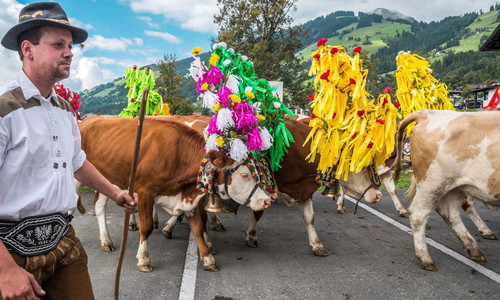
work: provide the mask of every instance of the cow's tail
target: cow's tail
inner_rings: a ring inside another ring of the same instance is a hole
[[[413,199],[415,195],[416,191],[416,182],[414,176],[412,176],[411,186],[409,188],[406,192],[405,195],[407,196],[407,200],[411,202]]]
[[[415,122],[418,124],[421,119],[424,115],[426,111],[425,110],[421,110],[412,113],[402,120],[399,126],[396,139],[396,148],[397,152],[395,160],[392,166],[389,167],[394,168],[393,180],[398,181],[400,175],[401,169],[402,150],[403,144],[403,140],[407,126],[412,123]]]

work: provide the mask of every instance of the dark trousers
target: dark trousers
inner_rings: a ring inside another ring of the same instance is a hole
[[[17,264],[35,276],[35,278],[46,292],[45,296],[40,299],[51,299],[93,300],[94,296],[87,265],[87,255],[79,239],[75,236],[75,232],[72,225],[65,237],[60,240],[57,248],[45,254],[36,256],[22,256],[12,252],[11,254]]]

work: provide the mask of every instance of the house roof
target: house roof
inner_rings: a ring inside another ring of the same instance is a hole
[[[500,49],[500,23],[497,27],[480,48],[479,50],[482,51],[499,51]]]

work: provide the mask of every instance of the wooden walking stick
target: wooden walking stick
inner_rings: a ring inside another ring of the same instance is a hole
[[[144,88],[143,93],[138,120],[138,126],[137,130],[135,146],[134,151],[134,158],[130,177],[129,182],[129,194],[132,198],[134,194],[134,189],[138,160],[143,124],[146,106],[149,90],[148,88]],[[122,237],[118,261],[116,269],[114,285],[114,299],[117,300],[119,299],[119,285],[121,269],[126,246],[128,235],[128,229],[129,223],[130,213],[126,213],[124,219]]]

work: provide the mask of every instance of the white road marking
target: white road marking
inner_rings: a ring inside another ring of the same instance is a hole
[[[179,300],[193,300],[195,297],[195,289],[197,269],[198,259],[198,248],[195,239],[191,231],[189,238],[189,241],[186,253],[185,265],[182,280],[179,297]]]
[[[494,272],[458,253],[435,241],[429,238],[426,238],[426,242],[431,246],[437,249],[474,269],[496,282],[500,284],[500,274]],[[394,226],[403,231],[411,235],[412,235],[412,229],[394,220],[370,207],[367,205],[360,202],[358,205],[369,212]],[[354,204],[358,201],[347,195],[343,196]]]

